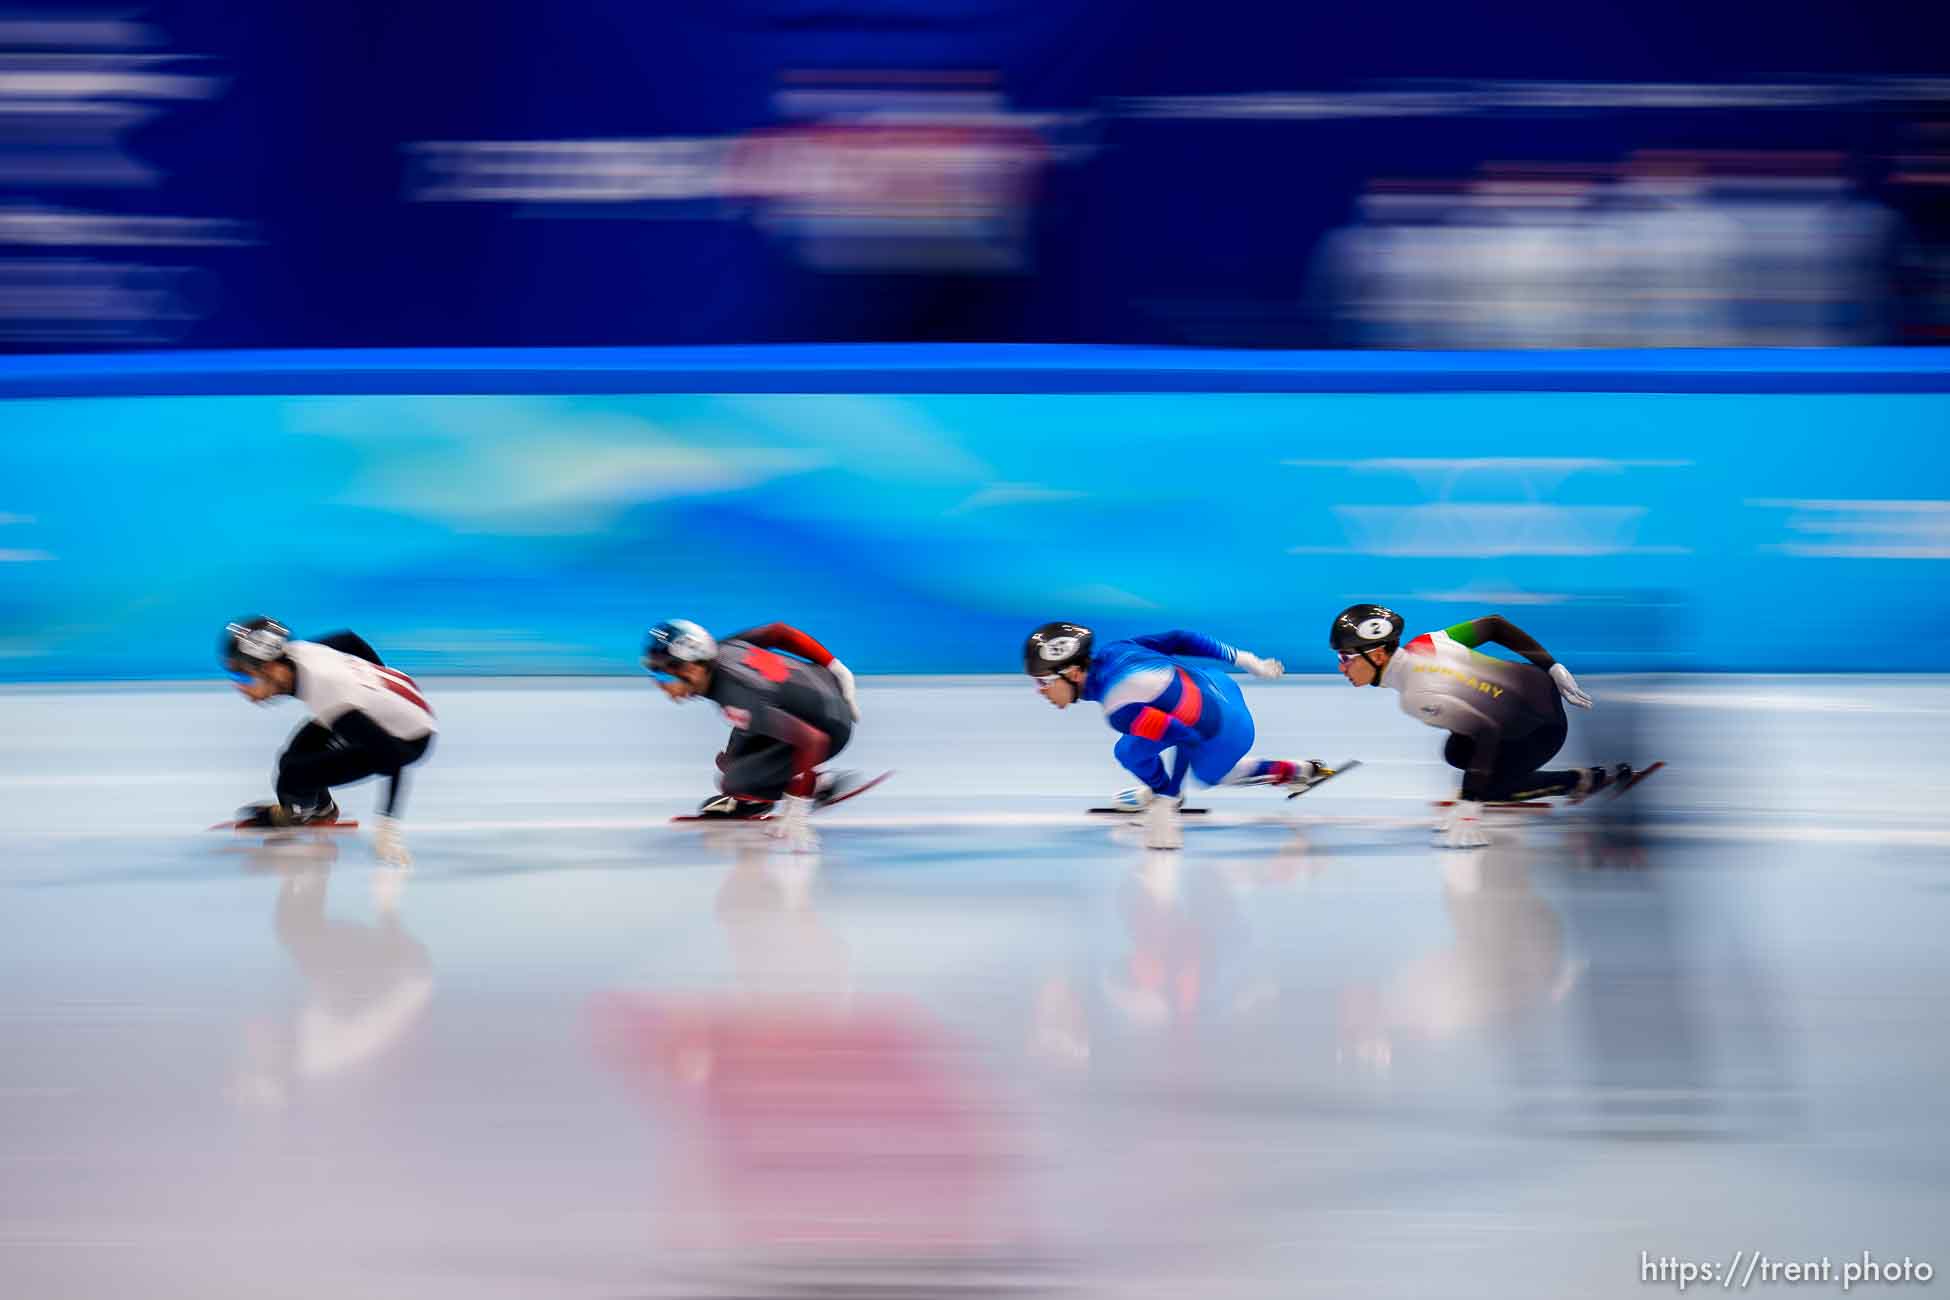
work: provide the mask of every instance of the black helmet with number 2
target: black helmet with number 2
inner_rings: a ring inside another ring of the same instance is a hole
[[[1378,604],[1361,603],[1347,607],[1336,616],[1330,629],[1330,645],[1337,653],[1345,655],[1385,647],[1391,650],[1401,641],[1405,627],[1404,620],[1394,611]]]
[[[1392,655],[1400,643],[1405,625],[1401,615],[1379,604],[1361,603],[1347,607],[1336,616],[1330,630],[1330,645],[1345,664],[1358,657],[1366,661],[1373,670],[1366,684],[1379,687],[1386,661],[1374,659],[1372,652],[1382,649]]]

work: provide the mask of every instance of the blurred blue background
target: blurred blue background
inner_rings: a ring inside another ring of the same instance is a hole
[[[0,374],[0,392],[84,383],[147,387],[159,396],[7,399],[0,468],[0,672],[15,678],[185,677],[212,674],[215,631],[230,617],[265,611],[311,633],[350,623],[409,670],[466,673],[634,672],[642,629],[663,616],[689,616],[721,631],[779,618],[803,624],[864,673],[1012,672],[1025,629],[1060,616],[1124,633],[1187,625],[1283,657],[1296,671],[1331,670],[1324,629],[1333,612],[1357,598],[1395,603],[1419,627],[1501,609],[1581,670],[1909,671],[1950,669],[1950,518],[1947,369],[1872,349],[1763,366],[1750,354],[1629,354],[1568,371],[1558,355],[1378,361],[1358,391],[1225,391],[1247,385],[1359,388],[1329,355],[1236,364],[1217,354],[1006,352],[832,352],[833,374],[809,365],[785,374],[763,350],[694,355],[674,374],[612,363],[596,383],[671,388],[713,371],[722,391],[169,395],[171,388],[290,383],[356,388],[381,364],[421,387],[583,385],[590,373],[492,354],[440,371],[429,358],[346,356],[339,378],[282,374],[278,357],[212,377],[210,357],[148,368],[15,366]],[[872,361],[892,387],[953,386],[958,372],[1033,391],[844,391]],[[1149,386],[1175,381],[1184,391],[1115,392],[1119,363]],[[927,360],[946,377],[898,372],[899,360]],[[734,391],[788,384],[841,391]]]
[[[1121,629],[1189,622],[1314,665],[1324,616],[1354,597],[1394,600],[1420,625],[1499,607],[1591,669],[1945,668],[1943,366],[1895,364],[1950,339],[1950,33],[1941,6],[1684,4],[1321,7],[1152,0],[751,0],[662,4],[78,2],[1,12],[0,361],[0,675],[20,678],[202,675],[212,626],[254,609],[309,627],[351,622],[415,668],[469,673],[627,671],[643,624],[679,612],[721,627],[788,616],[831,636],[863,671],[1007,671],[1023,625],[1061,615]],[[1864,664],[1858,610],[1899,610],[1905,637]]]

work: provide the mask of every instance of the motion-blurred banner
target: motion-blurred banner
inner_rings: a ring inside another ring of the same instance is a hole
[[[1331,613],[1358,598],[1395,604],[1419,628],[1502,610],[1583,670],[1891,671],[1950,670],[1950,359],[1914,351],[1470,355],[1272,356],[1100,349],[839,349],[659,353],[304,354],[259,358],[16,359],[1,371],[0,441],[0,675],[16,679],[168,678],[212,675],[215,630],[242,613],[270,612],[305,633],[351,624],[411,671],[490,674],[634,672],[643,628],[672,615],[724,630],[782,617],[818,629],[864,673],[1014,672],[1024,630],[1059,617],[1127,633],[1190,626],[1282,657],[1295,672],[1333,668],[1324,640]]]
[[[1564,11],[1536,0],[1477,7],[1420,0],[1372,6],[1140,0],[720,0],[654,4],[352,0],[326,5],[220,0],[0,6],[0,351],[352,346],[555,346],[882,340],[1087,342],[1269,347],[1471,348],[1857,345],[1950,342],[1950,21],[1942,5],[1866,2],[1777,8],[1653,0]]]

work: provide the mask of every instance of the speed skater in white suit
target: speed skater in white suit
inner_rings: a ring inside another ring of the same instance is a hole
[[[292,638],[284,626],[269,618],[255,617],[227,625],[219,643],[219,658],[242,696],[259,705],[289,695],[311,710],[313,717],[295,732],[277,763],[276,800],[240,810],[240,825],[281,828],[333,823],[340,815],[331,788],[380,775],[387,779],[374,845],[381,859],[398,866],[411,862],[398,827],[404,770],[426,756],[438,726],[418,683],[406,674],[385,666],[369,644],[349,630],[309,641]]]
[[[1444,760],[1464,773],[1460,792],[1436,830],[1445,847],[1478,848],[1489,843],[1480,821],[1484,801],[1531,801],[1559,795],[1579,799],[1616,784],[1622,788],[1636,776],[1628,763],[1584,769],[1539,770],[1560,751],[1569,733],[1564,703],[1588,710],[1594,704],[1569,671],[1532,638],[1498,614],[1475,618],[1403,643],[1404,619],[1392,610],[1373,603],[1350,605],[1333,619],[1329,643],[1340,659],[1340,671],[1353,686],[1383,686],[1400,692],[1402,712],[1449,733]],[[1475,646],[1496,643],[1524,657],[1522,664],[1480,653]]]

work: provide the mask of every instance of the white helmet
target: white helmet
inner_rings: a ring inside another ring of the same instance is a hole
[[[672,619],[658,623],[648,632],[642,663],[651,672],[669,672],[677,663],[703,663],[715,660],[718,650],[716,640],[700,626],[688,620]]]

